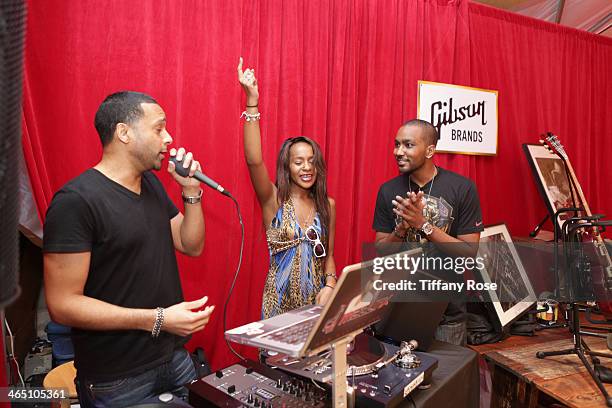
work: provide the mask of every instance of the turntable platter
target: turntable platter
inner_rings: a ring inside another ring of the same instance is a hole
[[[380,341],[373,337],[363,333],[355,337],[354,347],[347,356],[347,364],[348,366],[347,375],[363,375],[372,372],[378,363],[383,363],[386,356],[384,345]]]
[[[387,352],[384,344],[372,336],[362,333],[355,337],[354,343],[348,346],[347,361],[347,376],[358,376],[368,374],[377,369],[377,365],[384,365],[395,358],[394,353]],[[332,365],[331,356],[331,351],[328,349],[314,356],[301,358],[295,358],[280,354],[267,358],[266,363],[272,366],[278,367],[287,371],[312,378],[318,381],[326,382],[331,380]]]

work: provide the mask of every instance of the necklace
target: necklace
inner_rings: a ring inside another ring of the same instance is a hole
[[[429,197],[431,194],[432,188],[436,177],[438,173],[437,166],[434,166],[434,174],[431,180],[430,181],[430,186],[428,194]],[[409,174],[409,179],[410,189],[412,192],[412,182],[411,177]],[[421,191],[421,187],[416,183],[413,184],[417,184],[419,193]]]
[[[294,214],[297,222],[300,227],[304,230],[308,228],[312,222],[314,218],[314,213],[315,207],[313,204],[313,206],[310,210],[305,220],[302,220],[305,222],[301,222],[297,213],[297,209],[295,203],[295,201],[290,196],[291,200]]]

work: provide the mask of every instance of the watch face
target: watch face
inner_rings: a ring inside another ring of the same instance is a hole
[[[422,230],[426,235],[430,235],[433,231],[433,225],[428,222],[427,222],[422,226]]]

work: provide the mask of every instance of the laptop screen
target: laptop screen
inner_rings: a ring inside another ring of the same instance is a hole
[[[388,291],[380,291],[375,289],[375,281],[379,280],[384,282],[391,279],[391,273],[373,274],[373,261],[369,261],[358,264],[351,265],[344,268],[336,290],[331,301],[323,311],[317,329],[307,347],[306,351],[314,350],[346,335],[369,326],[381,319],[386,308],[392,300],[393,293]],[[412,256],[417,256],[421,253],[421,249],[414,249],[407,252]]]

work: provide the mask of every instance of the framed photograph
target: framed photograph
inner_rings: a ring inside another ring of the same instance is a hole
[[[537,300],[532,286],[505,224],[496,224],[498,225],[487,226],[481,235],[478,256],[483,259],[484,269],[475,269],[475,273],[480,273],[483,283],[497,283],[497,290],[489,292],[490,300],[501,327],[503,328],[514,320],[531,307]]]
[[[550,152],[543,146],[535,144],[523,144],[523,148],[530,166],[540,194],[545,202],[548,211],[552,219],[553,214],[560,208],[565,208],[574,206],[569,182],[562,159]],[[561,228],[566,219],[573,216],[573,212],[561,214],[559,218],[557,227]]]

